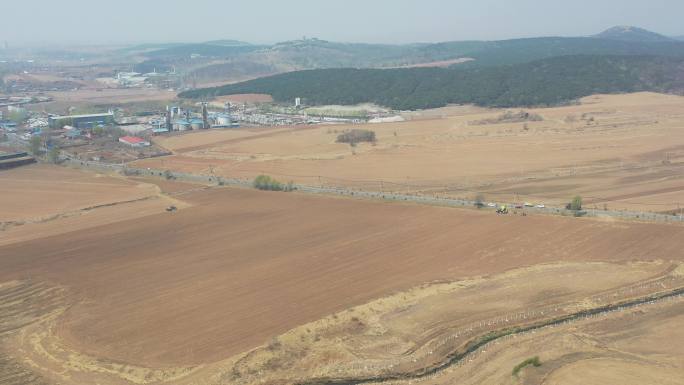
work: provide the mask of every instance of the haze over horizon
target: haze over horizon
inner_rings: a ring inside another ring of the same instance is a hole
[[[381,43],[435,42],[461,40],[491,40],[543,36],[590,36],[615,25],[633,25],[671,36],[684,35],[680,16],[684,11],[684,2],[677,0],[659,0],[626,2],[618,0],[558,2],[538,0],[518,0],[515,5],[503,0],[460,1],[426,0],[419,2],[408,0],[380,0],[372,2],[355,0],[337,1],[292,0],[287,2],[260,0],[249,2],[218,2],[207,0],[196,0],[189,5],[168,3],[158,0],[144,2],[129,0],[108,3],[83,0],[66,0],[58,1],[38,0],[28,9],[25,3],[11,2],[3,6],[3,21],[0,25],[0,41],[6,41],[12,46],[27,44],[114,44],[152,42],[183,42],[233,39],[256,43],[267,43],[311,37],[335,41]]]

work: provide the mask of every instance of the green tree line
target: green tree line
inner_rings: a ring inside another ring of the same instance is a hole
[[[450,104],[473,104],[490,107],[509,107],[557,105],[596,93],[618,93],[642,91],[677,92],[684,90],[684,59],[660,56],[594,56],[581,55],[556,57],[527,63],[495,67],[469,68],[458,68],[350,69],[351,68],[297,71],[224,86],[183,92],[179,96],[185,98],[208,98],[224,95],[247,93],[271,94],[276,101],[291,102],[297,97],[303,97],[313,105],[339,104],[350,105],[369,102],[399,110],[410,110],[441,107]]]

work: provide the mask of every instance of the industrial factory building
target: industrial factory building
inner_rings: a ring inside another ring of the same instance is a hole
[[[175,107],[167,106],[166,119],[166,125],[168,130],[180,131],[195,130],[207,129],[211,127],[208,120],[208,113],[206,105],[203,103],[201,113],[199,116],[192,114],[190,110],[183,111],[180,107]]]
[[[102,125],[106,125],[114,123],[114,114],[111,112],[101,114],[76,115],[56,116],[49,117],[49,126],[52,128],[60,129],[66,125],[72,126],[78,128],[90,128]]]

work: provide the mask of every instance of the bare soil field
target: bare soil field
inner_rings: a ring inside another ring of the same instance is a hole
[[[111,223],[94,222],[92,228],[0,245],[0,283],[10,291],[0,293],[0,318],[18,314],[4,311],[3,302],[16,303],[17,286],[60,293],[57,308],[33,303],[48,295],[37,295],[22,308],[30,314],[44,314],[0,339],[0,348],[13,369],[17,365],[50,383],[253,383],[254,376],[267,369],[272,380],[292,375],[282,368],[294,367],[288,359],[323,372],[300,372],[315,378],[336,367],[344,375],[359,373],[359,365],[351,357],[387,362],[387,354],[410,358],[405,370],[411,366],[413,354],[422,354],[445,330],[532,306],[565,303],[564,310],[590,306],[595,295],[674,273],[672,262],[638,263],[634,261],[682,261],[684,227],[549,217],[503,217],[475,211],[250,190],[168,185],[163,189],[186,203],[188,208],[174,212],[160,212]],[[330,352],[326,341],[348,346],[348,354]],[[300,333],[318,325],[336,326],[307,337]],[[490,276],[522,268],[492,282]],[[374,316],[384,315],[381,323],[368,327]],[[560,261],[560,267],[534,267]],[[588,264],[584,262],[612,262],[618,265]],[[446,286],[424,285],[431,282],[443,282]],[[317,334],[322,345],[311,345]],[[463,300],[447,306],[449,298]],[[350,309],[374,301],[367,308]],[[312,355],[302,355],[300,348],[310,351]]]
[[[31,74],[14,74],[5,76],[3,80],[7,82],[12,81],[20,81],[32,83],[43,83],[64,82],[68,82],[73,84],[76,86],[81,86],[86,85],[86,83],[72,78],[65,77],[55,73],[33,73]]]
[[[85,88],[80,90],[70,91],[56,91],[46,92],[46,94],[54,98],[54,102],[45,105],[49,107],[55,108],[59,106],[84,106],[101,105],[122,104],[136,102],[165,101],[170,101],[176,99],[176,93],[166,90],[139,88],[120,89],[110,88]]]
[[[82,229],[93,226],[160,212],[173,201],[169,198],[160,196],[160,188],[150,183],[136,182],[118,177],[106,176],[60,167],[36,164],[3,171],[0,172],[0,244],[4,244]]]
[[[133,200],[147,197],[156,193],[155,186],[148,184],[137,184],[122,178],[111,177],[60,167],[36,164],[0,172],[0,206],[0,222],[17,221],[44,217],[67,211],[73,211],[88,207],[96,206],[118,201]]]
[[[140,167],[157,167],[203,173],[213,173],[233,177],[252,178],[259,174],[269,174],[285,182],[290,180],[304,184],[336,186],[399,192],[410,192],[471,198],[479,192],[492,201],[513,201],[563,205],[579,193],[592,207],[660,212],[675,211],[684,205],[684,183],[682,171],[684,156],[684,97],[649,93],[623,95],[600,95],[584,98],[580,105],[528,110],[529,114],[541,116],[541,120],[497,122],[505,111],[466,107],[454,107],[408,114],[410,121],[359,126],[333,126],[255,129],[192,133],[179,138],[157,139],[157,143],[173,151],[173,156],[136,162]],[[374,130],[378,139],[376,145],[360,144],[355,147],[335,142],[339,133],[353,127]]]

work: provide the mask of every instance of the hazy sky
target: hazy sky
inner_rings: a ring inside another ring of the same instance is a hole
[[[245,0],[241,1],[213,0],[5,0],[0,7],[0,41],[7,41],[12,45],[24,43],[49,43],[53,42],[84,43],[200,41],[216,39],[236,39],[259,43],[266,43],[300,38],[304,36],[339,41],[399,43],[478,39],[499,39],[535,36],[573,36],[593,34],[613,25],[636,25],[668,35],[684,35],[684,0],[396,0]]]

